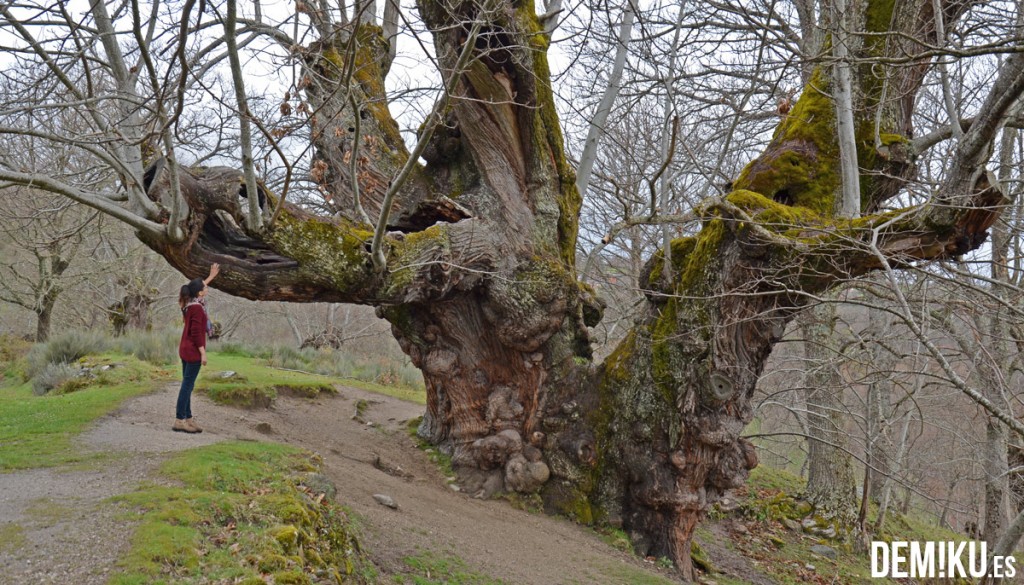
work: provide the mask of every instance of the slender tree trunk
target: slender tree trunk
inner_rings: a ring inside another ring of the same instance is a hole
[[[873,529],[874,533],[881,533],[888,513],[896,476],[899,471],[902,467],[906,452],[909,430],[911,422],[911,418],[908,412],[904,418],[901,436],[895,459],[893,461],[893,465],[886,470],[886,477],[882,489],[882,493],[879,500],[879,512]]]
[[[985,512],[981,529],[981,537],[990,544],[993,548],[1009,522],[1009,498],[1007,448],[1008,430],[1001,422],[987,416],[986,425],[986,437],[984,447],[983,464],[985,480],[984,493]]]
[[[808,476],[806,499],[815,506],[816,514],[843,527],[851,526],[856,516],[856,487],[851,456],[847,448],[844,414],[846,410],[843,401],[844,384],[838,368],[838,357],[835,347],[836,304],[824,303],[802,313],[799,321],[803,339],[806,372],[803,392],[807,411],[808,431]]]
[[[43,305],[36,310],[36,328],[35,341],[39,343],[47,341],[50,338],[52,314],[54,302],[50,302]]]
[[[34,311],[37,317],[36,342],[42,342],[48,340],[51,332],[51,323],[54,308],[62,290],[58,282],[71,263],[50,251],[36,254],[39,263],[40,279],[37,292],[38,296],[36,301]]]
[[[905,487],[903,491],[903,497],[900,506],[899,510],[901,514],[905,515],[909,513],[911,507],[913,492],[909,487]]]
[[[1010,520],[1010,491],[1008,451],[1009,447],[1009,431],[1004,424],[989,415],[986,419],[986,438],[983,450],[983,466],[985,478],[985,511],[981,528],[983,538],[994,547]],[[979,366],[978,373],[984,378],[982,385],[989,400],[999,403],[1006,402],[1005,381],[1014,374],[1003,366],[1004,356],[1012,355],[1013,350],[1007,341],[1010,337],[1004,308],[998,306],[991,314],[987,323],[991,341],[989,351],[978,357]],[[998,284],[992,292],[1006,301],[1013,291],[1005,285],[1010,285],[1010,248],[1013,238],[1006,222],[998,222],[992,228],[992,250],[990,264],[991,276]],[[1001,139],[998,178],[1010,195],[1009,204],[1013,202],[1015,191],[1010,185],[1011,168],[1018,130],[1004,129]]]
[[[895,361],[895,354],[876,342],[870,349],[871,362],[875,370],[869,383],[867,392],[866,435],[867,442],[866,463],[875,472],[871,474],[872,485],[870,491],[876,499],[883,493],[888,470],[892,467],[893,444],[889,419],[893,413],[891,399]],[[892,326],[893,321],[890,314],[873,310],[869,315],[869,338],[873,340],[883,340]]]
[[[947,491],[942,510],[940,514],[938,522],[939,526],[948,526],[947,518],[956,488],[962,479],[962,476],[954,474],[950,479],[947,487]]]

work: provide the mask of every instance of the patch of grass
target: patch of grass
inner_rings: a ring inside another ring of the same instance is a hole
[[[762,465],[752,470],[746,486],[758,489],[781,491],[793,496],[800,494],[805,489],[806,483],[801,477],[785,471]]]
[[[21,548],[28,543],[24,533],[24,529],[21,525],[11,522],[0,523],[0,554],[9,553],[13,552]]]
[[[451,555],[444,555],[428,551],[404,558],[403,562],[412,570],[411,574],[393,576],[396,582],[401,584],[424,585],[500,585],[505,582],[472,571],[461,558]]]
[[[230,442],[188,450],[163,463],[160,473],[179,484],[173,487],[153,485],[113,500],[129,508],[131,517],[142,516],[133,536],[131,552],[119,563],[121,571],[110,580],[111,585],[164,582],[200,582],[261,583],[263,574],[273,575],[275,583],[366,583],[376,572],[362,554],[348,513],[329,498],[307,487],[307,481],[321,464],[317,457],[292,447],[272,443]]]
[[[82,372],[79,368],[66,363],[48,363],[32,379],[33,394],[42,395],[52,391],[59,393],[68,393],[82,388],[88,385],[88,380],[81,376]]]
[[[121,364],[98,375],[83,389],[67,394],[34,396],[29,383],[0,388],[0,471],[53,466],[84,461],[92,456],[74,447],[71,440],[96,419],[117,409],[126,399],[153,391],[161,383],[171,379],[169,372],[129,356],[106,355],[86,359],[87,364],[94,368],[104,365]]]
[[[179,363],[178,348],[180,337],[180,331],[175,330],[153,331],[141,331],[133,330],[123,336],[116,338],[113,343],[118,352],[134,356],[142,360],[158,365],[171,365]]]
[[[196,388],[205,393],[215,402],[246,407],[268,407],[280,393],[304,397],[315,397],[322,393],[333,394],[337,392],[333,385],[342,381],[314,374],[282,370],[265,365],[246,355],[211,352],[208,366],[197,381]],[[223,373],[228,371],[235,372],[234,376],[223,378]]]
[[[532,493],[528,494],[511,491],[498,494],[498,497],[508,502],[510,506],[516,509],[534,514],[544,514],[544,509],[543,500],[539,493]]]
[[[627,533],[623,529],[607,526],[595,528],[602,541],[616,549],[631,555],[636,555],[635,551],[631,541]]]
[[[375,393],[393,397],[402,400],[422,405],[426,405],[426,395],[425,390],[417,388],[402,386],[388,386],[356,379],[348,378],[341,378],[341,384]]]
[[[18,371],[17,363],[21,362],[24,367],[23,359],[27,356],[32,347],[32,343],[23,339],[8,334],[0,335],[0,377],[21,377],[22,372]]]
[[[455,474],[452,462],[451,456],[441,452],[435,447],[418,436],[417,429],[422,421],[422,416],[408,420],[407,428],[410,435],[420,449],[427,453],[430,459],[449,480],[449,482],[453,481]]]
[[[34,523],[39,523],[45,525],[53,525],[61,521],[69,519],[72,517],[74,510],[70,507],[47,498],[41,498],[32,502],[26,510],[26,513]]]
[[[103,354],[110,347],[110,341],[102,333],[91,331],[77,331],[71,330],[54,336],[47,342],[34,345],[26,356],[27,364],[26,372],[30,378],[34,377],[50,364],[70,364],[86,356]]]
[[[341,384],[424,405],[426,398],[422,376],[418,370],[407,361],[403,362],[386,356],[371,358],[360,357],[341,349],[318,349],[309,348],[299,349],[284,345],[262,345],[241,343],[229,341],[216,341],[207,346],[211,355],[230,356],[241,358],[250,358],[277,371],[293,371],[327,377]],[[211,365],[220,366],[211,360]]]
[[[344,350],[324,349],[316,350],[311,348],[297,349],[287,346],[278,346],[259,350],[248,348],[243,350],[257,357],[266,359],[269,365],[280,368],[299,370],[345,379],[349,385],[364,388],[358,383],[371,384],[366,389],[379,393],[379,388],[393,389],[394,393],[382,392],[403,399],[421,396],[425,393],[422,374],[407,361],[401,361],[385,356],[370,358],[360,357]],[[412,398],[413,401],[422,403],[423,398]]]
[[[623,563],[621,564],[607,564],[598,568],[601,575],[611,578],[618,582],[627,583],[631,585],[670,585],[678,583],[677,581],[651,573],[646,572],[634,566]]]
[[[731,512],[718,511],[712,521],[721,520],[728,523],[718,528],[728,534],[725,542],[706,526],[698,527],[695,540],[703,548],[713,566],[715,562],[714,550],[724,548],[734,551],[750,561],[750,570],[758,572],[783,585],[813,582],[864,585],[878,585],[895,582],[888,579],[873,579],[870,575],[870,559],[868,555],[855,552],[851,543],[842,539],[831,540],[787,529],[782,519],[799,520],[809,513],[809,504],[798,499],[806,486],[802,479],[788,472],[760,465],[752,473],[747,485],[734,491],[740,505]],[[872,540],[893,541],[964,541],[964,535],[938,527],[928,516],[915,514],[903,515],[890,511],[882,534],[872,535]],[[719,585],[749,582],[740,578],[714,573],[708,577]],[[836,559],[826,558],[810,551],[815,544],[824,544],[836,550]],[[748,529],[740,534],[729,527],[735,522],[743,523]],[[877,512],[877,506],[871,505],[868,522],[873,525]]]

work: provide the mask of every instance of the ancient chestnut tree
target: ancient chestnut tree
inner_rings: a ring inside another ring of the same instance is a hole
[[[555,5],[542,16],[530,0],[419,0],[417,13],[430,32],[443,88],[410,151],[389,108],[384,79],[394,63],[398,5],[387,1],[379,27],[373,1],[340,10],[325,2],[298,1],[285,26],[269,26],[260,12],[240,14],[234,2],[185,2],[170,5],[91,3],[75,14],[61,2],[0,7],[12,64],[0,131],[75,146],[118,186],[31,165],[12,152],[0,154],[0,180],[59,193],[134,225],[141,240],[187,276],[199,276],[215,261],[224,267],[217,288],[250,299],[360,303],[375,306],[425,379],[429,403],[418,433],[449,452],[469,492],[539,492],[550,510],[624,526],[643,554],[671,557],[685,577],[692,577],[689,540],[704,511],[728,490],[742,485],[758,456],[740,432],[752,418],[750,396],[773,344],[800,308],[836,283],[884,267],[961,255],[981,246],[1004,198],[986,170],[991,145],[1024,89],[1024,57],[1017,38],[999,40],[1006,55],[976,115],[919,138],[914,125],[915,98],[943,45],[938,31],[950,31],[971,3],[959,0],[853,1],[832,16],[804,85],[762,152],[743,169],[723,194],[704,200],[694,212],[703,224],[696,236],[675,239],[646,262],[642,280],[648,301],[635,327],[604,363],[593,363],[587,330],[601,320],[601,300],[576,278],[576,244],[581,201],[554,107],[547,53]],[[259,38],[276,42],[299,73],[279,109],[309,138],[309,166],[286,164],[285,180],[270,181],[269,161],[258,177],[257,161],[288,160],[294,153],[275,142],[290,130],[272,127],[246,92],[248,66],[238,57]],[[891,205],[916,175],[916,154],[952,136],[957,142],[948,171],[928,204],[893,209]],[[222,128],[194,114],[215,99],[236,111],[238,166],[185,164]],[[46,108],[72,109],[91,131],[69,133],[40,121]],[[327,205],[316,210],[295,200],[295,174],[303,174]],[[230,71],[232,91],[213,91],[215,71]],[[299,22],[305,27],[300,39],[284,32]],[[816,27],[814,7],[798,13]],[[259,158],[260,136],[269,149]]]

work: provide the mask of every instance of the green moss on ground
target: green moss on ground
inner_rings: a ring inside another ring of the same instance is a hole
[[[452,462],[451,456],[440,451],[434,446],[423,439],[417,434],[417,430],[422,421],[423,417],[421,416],[409,420],[407,423],[407,429],[411,438],[415,441],[417,447],[427,453],[430,460],[447,479],[448,483],[453,483],[455,480],[455,473]]]
[[[255,582],[265,573],[273,573],[277,583],[370,582],[376,570],[361,552],[349,514],[336,503],[305,486],[309,473],[319,469],[320,461],[308,453],[284,445],[250,442],[231,442],[184,451],[161,465],[161,474],[178,485],[153,485],[115,499],[133,518],[142,517],[131,539],[131,550],[119,564],[119,572],[110,579],[111,585],[170,582]]]
[[[852,544],[842,538],[830,539],[785,527],[814,515],[809,504],[799,499],[805,487],[804,480],[790,473],[762,465],[754,469],[746,485],[733,493],[739,504],[734,511],[725,512],[715,507],[697,531],[696,540],[713,567],[723,565],[715,560],[730,555],[730,574],[714,573],[705,578],[718,583],[748,583],[753,572],[785,585],[810,582],[873,585],[898,582],[887,579],[870,578],[870,556],[855,552]],[[890,511],[882,534],[872,536],[873,540],[896,541],[965,541],[965,536],[937,526],[933,517],[916,513],[904,515]],[[813,553],[811,548],[821,543],[836,550],[836,560]],[[868,520],[873,525],[878,509],[872,505]],[[735,555],[741,554],[747,569],[740,569]],[[735,530],[742,523],[744,530]]]

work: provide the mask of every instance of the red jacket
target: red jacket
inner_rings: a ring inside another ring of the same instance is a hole
[[[206,340],[206,326],[207,316],[202,306],[198,303],[187,304],[184,314],[184,327],[179,347],[179,357],[186,362],[200,362],[202,358],[199,348],[205,348]]]

